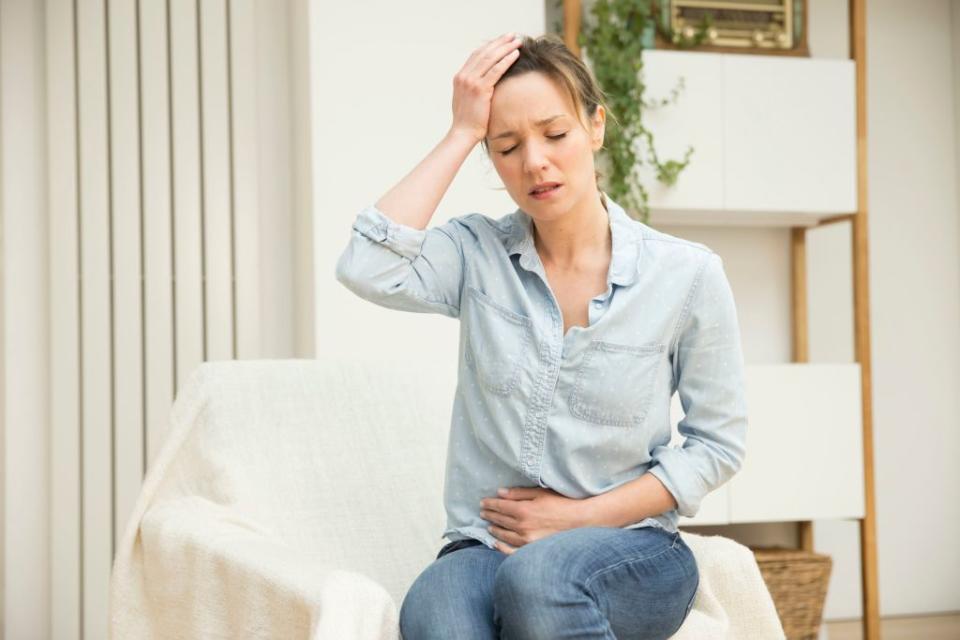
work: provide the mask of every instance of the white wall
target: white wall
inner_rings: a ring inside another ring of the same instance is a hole
[[[888,613],[960,611],[960,464],[960,393],[960,223],[957,198],[953,51],[960,43],[952,37],[951,15],[959,6],[947,1],[905,3],[894,0],[875,0],[869,3],[868,42],[870,148],[870,225],[874,386],[881,612]]]

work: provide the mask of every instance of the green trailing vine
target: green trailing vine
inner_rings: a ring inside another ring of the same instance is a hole
[[[684,88],[683,77],[667,98],[652,101],[645,96],[642,50],[653,47],[655,30],[680,47],[696,46],[704,40],[711,25],[708,17],[691,36],[673,33],[666,21],[658,21],[658,8],[656,0],[595,0],[590,10],[590,19],[583,19],[578,41],[584,59],[607,97],[609,109],[604,144],[600,152],[602,188],[633,217],[649,223],[648,193],[639,176],[641,146],[646,149],[646,158],[661,183],[671,187],[689,162],[694,150],[690,145],[681,160],[661,160],[656,151],[653,134],[643,124],[642,117],[645,109],[662,107],[675,102]],[[557,32],[562,32],[562,26],[555,25]],[[563,0],[557,0],[558,9]]]

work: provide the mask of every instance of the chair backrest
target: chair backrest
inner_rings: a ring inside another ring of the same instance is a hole
[[[190,405],[202,407],[188,415],[174,407],[174,419],[193,421],[190,434],[154,502],[194,493],[226,506],[261,525],[272,537],[303,552],[317,571],[338,567],[361,572],[385,586],[399,606],[408,587],[444,543],[443,476],[456,375],[455,363],[448,367],[417,362],[293,359],[204,362],[177,396],[191,397]]]

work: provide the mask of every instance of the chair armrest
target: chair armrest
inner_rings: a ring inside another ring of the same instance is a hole
[[[386,590],[370,578],[354,571],[325,567],[305,553],[286,546],[249,517],[199,497],[192,496],[166,501],[148,509],[141,521],[137,543],[130,564],[140,563],[140,570],[128,573],[139,582],[134,590],[124,590],[124,573],[131,569],[118,563],[111,581],[111,638],[233,637],[374,640],[396,640],[399,636],[398,609]]]
[[[698,640],[705,638],[732,640],[743,638],[760,638],[772,640],[782,640],[786,637],[773,601],[752,551],[743,544],[724,536],[697,534],[681,530],[681,537],[695,555],[699,573],[699,583],[693,606],[684,622],[670,640]]]

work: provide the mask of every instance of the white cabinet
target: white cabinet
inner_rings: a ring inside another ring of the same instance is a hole
[[[643,52],[648,101],[668,96],[681,76],[685,86],[675,103],[645,110],[644,121],[652,132],[660,160],[681,159],[688,145],[694,146],[694,154],[675,185],[667,187],[656,181],[651,167],[643,166],[640,173],[650,193],[651,221],[664,223],[797,225],[810,224],[825,216],[856,212],[856,128],[854,64],[849,60],[652,50]]]
[[[749,417],[747,454],[743,468],[730,482],[730,517],[732,522],[748,522],[845,518],[861,518],[864,514],[864,499],[860,373],[859,364],[821,364],[791,363],[787,364],[750,366],[746,379]]]
[[[723,61],[724,159],[725,209],[748,211],[806,212],[828,214],[848,213],[856,210],[856,138],[854,66],[851,60],[725,55]]]
[[[745,365],[745,380],[748,411],[747,450],[743,468],[728,482],[706,496],[694,518],[680,517],[680,526],[848,518],[862,518],[864,514],[864,492],[862,454],[860,373],[858,364],[831,364],[787,363],[764,365]],[[684,414],[676,393],[671,406],[672,445],[681,446],[683,439],[675,427]]]
[[[715,210],[723,208],[723,117],[716,100],[722,95],[722,56],[706,53],[687,53],[680,57],[654,50],[644,52],[646,95],[651,99],[668,97],[677,86],[678,79],[682,76],[685,85],[676,103],[645,109],[643,117],[646,126],[653,132],[657,153],[661,160],[672,159],[680,160],[690,145],[695,149],[689,165],[681,172],[675,185],[669,188],[657,180],[648,159],[646,140],[641,140],[637,147],[638,157],[641,161],[640,175],[650,194],[650,205],[675,210]]]

